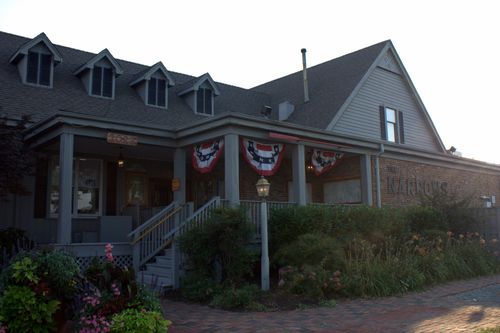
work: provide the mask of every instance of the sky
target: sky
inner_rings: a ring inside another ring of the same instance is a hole
[[[242,87],[249,88],[299,70],[302,66],[300,48],[307,48],[307,64],[312,66],[385,40],[391,39],[446,147],[455,146],[464,156],[500,165],[500,101],[497,97],[500,93],[500,17],[500,2],[492,0],[456,1],[442,0],[397,1],[387,0],[322,0],[297,1],[265,0],[240,1],[236,0],[164,0],[160,1],[68,0],[0,0],[0,30],[27,37],[34,37],[44,31],[53,43],[96,53],[107,47],[116,58],[151,65],[161,60],[168,70],[199,76],[207,72],[217,81]]]

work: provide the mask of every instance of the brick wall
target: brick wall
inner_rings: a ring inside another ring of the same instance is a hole
[[[460,197],[472,196],[474,206],[481,206],[482,202],[479,198],[480,194],[489,196],[494,195],[498,196],[500,193],[500,175],[493,175],[480,171],[470,171],[453,168],[436,166],[425,164],[384,158],[380,158],[380,172],[382,204],[389,205],[403,205],[418,204],[423,194],[430,194],[434,191],[440,191],[450,194],[454,194]],[[374,199],[375,197],[375,176],[373,176],[373,181]]]

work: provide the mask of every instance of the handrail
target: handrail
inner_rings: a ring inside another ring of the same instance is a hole
[[[167,240],[171,238],[177,234],[180,230],[184,228],[194,220],[196,220],[201,216],[206,213],[211,209],[213,209],[219,207],[221,202],[220,197],[214,197],[209,201],[201,207],[191,216],[169,232],[164,236],[164,239]]]
[[[177,204],[175,201],[171,202],[171,203],[149,219],[134,230],[129,233],[128,236],[129,238],[133,236],[133,235],[142,231],[148,227],[167,212],[175,207]]]
[[[138,238],[133,239],[131,243],[133,246],[143,238],[151,233],[152,231],[166,220],[173,216],[178,212],[184,208],[183,206],[179,206],[166,216],[161,218],[156,224],[152,226],[147,230]]]

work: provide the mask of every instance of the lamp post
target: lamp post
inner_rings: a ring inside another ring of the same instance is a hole
[[[261,227],[261,289],[265,291],[269,290],[270,286],[269,277],[269,266],[268,245],[267,210],[267,205],[266,198],[269,194],[270,184],[262,175],[261,178],[257,181],[256,186],[258,196],[262,199],[260,207]]]

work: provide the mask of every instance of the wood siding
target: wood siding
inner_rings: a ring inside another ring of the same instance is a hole
[[[338,121],[332,129],[335,132],[348,135],[354,135],[373,139],[380,140],[381,134],[379,108],[381,105],[389,107],[402,112],[404,116],[404,120],[405,142],[404,146],[412,147],[434,152],[440,152],[439,144],[431,128],[428,124],[423,113],[420,109],[403,77],[393,72],[377,67],[366,81]]]

